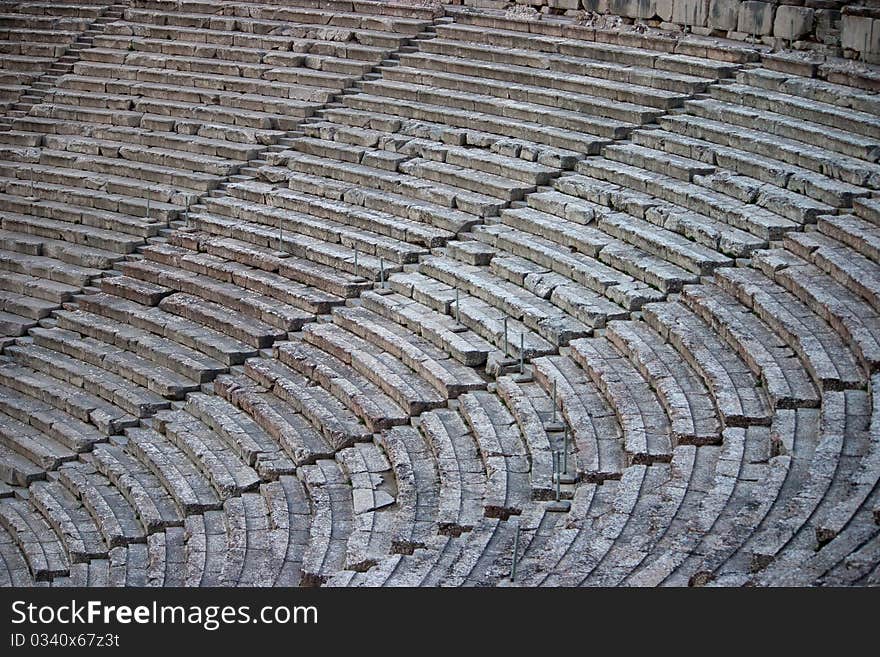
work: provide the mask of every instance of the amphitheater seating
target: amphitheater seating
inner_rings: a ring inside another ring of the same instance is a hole
[[[782,55],[692,36],[587,27],[563,15],[521,20],[490,9],[421,2],[137,0],[119,6],[78,0],[72,4],[11,3],[0,19],[0,340],[0,585],[101,586],[736,586],[876,585],[880,550],[880,231],[880,103],[855,72],[821,78],[791,73]]]

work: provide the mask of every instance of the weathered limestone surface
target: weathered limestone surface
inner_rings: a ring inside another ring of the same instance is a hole
[[[717,0],[537,0],[447,3],[304,0],[286,3],[134,0],[126,4],[7,3],[0,18],[0,586],[201,586],[876,585],[880,546],[880,74],[866,63],[878,56],[880,13],[842,3]]]

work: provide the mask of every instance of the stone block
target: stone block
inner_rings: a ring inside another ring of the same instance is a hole
[[[862,54],[880,53],[880,21],[871,18],[866,16],[844,15],[842,19],[841,39],[842,47],[857,51]]]
[[[581,8],[587,11],[591,11],[603,14],[609,12],[609,0],[581,0]]]
[[[703,26],[707,25],[709,0],[673,0],[673,7],[672,22],[680,25]]]
[[[810,8],[783,5],[777,9],[773,27],[773,35],[784,39],[795,40],[800,38],[808,34],[813,30],[814,16],[814,10]]]
[[[673,0],[655,0],[655,14],[663,21],[671,21],[673,12]]]
[[[610,0],[609,5],[610,13],[622,16],[634,18],[651,18],[654,14],[654,0]]]
[[[733,30],[737,29],[740,0],[710,0],[709,5],[708,22],[708,26],[714,29],[723,30]]]
[[[761,36],[771,34],[773,29],[774,5],[765,2],[747,1],[741,4],[739,10],[737,31],[743,33]]]

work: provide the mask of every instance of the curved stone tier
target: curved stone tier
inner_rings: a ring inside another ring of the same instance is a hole
[[[0,376],[0,585],[175,586],[606,586],[877,585],[880,568],[880,104],[871,71],[834,75],[732,42],[590,27],[556,14],[544,21],[422,2],[134,0],[121,4],[14,4],[0,19]],[[25,13],[38,16],[39,28],[24,33]]]

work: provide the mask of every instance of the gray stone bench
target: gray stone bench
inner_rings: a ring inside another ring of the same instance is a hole
[[[65,576],[69,574],[70,563],[65,549],[58,536],[41,516],[27,506],[26,502],[13,498],[0,499],[0,524],[11,536],[24,557],[31,575],[35,581],[50,581],[57,576]]]
[[[717,252],[678,235],[656,227],[649,222],[640,220],[621,213],[610,213],[599,217],[598,227],[611,235],[629,243],[636,247],[695,273],[701,275],[710,275],[716,268],[731,266],[733,261]]]
[[[591,290],[630,310],[638,309],[645,302],[664,298],[663,294],[638,281],[615,262],[608,263],[600,261],[602,252],[613,244],[612,239],[600,232],[590,228],[579,229],[572,225],[570,232],[564,220],[555,221],[566,232],[549,240],[541,235],[554,223],[551,217],[543,220],[536,226],[531,213],[528,222],[520,221],[522,215],[504,214],[503,220],[525,228],[528,232],[513,227],[494,225],[482,227],[475,233],[477,239],[514,254],[521,262],[515,265],[510,257],[503,255],[492,260],[505,271],[504,278],[532,287],[529,278],[534,273],[534,287],[542,289],[541,296],[548,291],[555,292],[552,277],[546,277],[541,271],[549,270],[555,273],[559,292],[549,298],[568,311],[589,301]],[[611,304],[594,298],[593,309],[579,315],[584,322],[594,326],[601,321],[601,315],[619,315],[622,311]],[[649,272],[671,266],[641,251],[638,265],[631,271],[641,279]],[[567,235],[574,235],[579,248],[584,248],[599,255],[600,260],[582,253],[572,251],[564,243],[571,240]],[[575,295],[559,296],[572,286],[566,283],[567,278],[587,288],[578,290]],[[596,309],[600,318],[594,317]]]
[[[350,226],[323,218],[316,218],[309,213],[292,211],[283,207],[267,207],[232,197],[221,197],[216,199],[205,199],[203,202],[208,212],[203,214],[211,214],[230,217],[262,225],[276,226],[280,230],[310,237],[333,244],[342,244],[351,248],[357,247],[360,253],[383,258],[399,264],[417,262],[418,256],[426,252],[424,248],[404,243],[398,239],[383,235],[368,228]]]
[[[442,227],[434,227],[413,212],[413,217],[404,209],[400,215],[392,214],[391,199],[384,209],[368,198],[369,191],[352,187],[348,188],[341,198],[314,196],[311,191],[298,192],[292,187],[288,189],[260,188],[265,204],[312,215],[391,238],[429,247],[440,246],[452,236],[452,231]],[[247,183],[230,186],[230,193],[236,196]],[[294,185],[295,173],[290,176],[290,184]]]
[[[33,344],[6,348],[5,352],[12,357],[16,363],[66,382],[74,389],[79,388],[97,396],[138,418],[149,417],[162,408],[168,408],[170,404],[159,395],[127,380],[121,376],[90,364],[81,362],[54,350]],[[45,329],[33,329],[39,331]]]
[[[854,215],[849,214],[838,216],[827,215],[818,217],[818,227],[821,232],[849,246],[865,257],[880,264],[880,227],[870,221],[866,221]]]
[[[225,501],[257,489],[261,480],[256,471],[242,460],[240,456],[226,445],[221,437],[204,424],[184,411],[168,410],[157,413],[153,421],[155,428],[161,433],[193,462],[208,480],[220,499]]]
[[[252,467],[263,479],[274,479],[280,476],[294,474],[295,466],[278,443],[247,415],[219,396],[198,393],[188,395],[185,408],[188,413],[210,428],[218,438],[222,440],[227,448],[232,450],[248,465]]]
[[[550,356],[533,360],[535,379],[547,393],[555,384],[562,415],[570,428],[575,452],[575,465],[579,478],[592,482],[600,482],[610,479],[619,479],[625,467],[625,458],[621,437],[621,430],[612,408],[608,406],[586,373],[578,367],[570,358],[562,356]]]
[[[686,130],[675,130],[693,137],[700,138],[807,168],[811,170],[854,185],[877,188],[879,171],[877,166],[852,157],[835,153],[813,144],[768,134],[762,130],[738,125],[722,103],[708,101],[687,101],[684,108],[690,113],[665,119],[661,125],[667,129],[673,119],[679,124],[687,124]]]
[[[345,566],[348,543],[353,527],[354,517],[351,486],[335,461],[323,459],[313,464],[298,468],[298,475],[309,496],[313,513],[309,533],[309,540],[303,553],[302,570],[302,585],[311,586],[319,585]]]
[[[625,137],[634,125],[630,122],[526,101],[514,92],[511,98],[486,95],[485,90],[476,93],[455,88],[451,89],[437,85],[445,81],[427,77],[418,70],[402,68],[400,73],[392,73],[385,79],[363,83],[366,93],[378,96],[390,97],[436,108],[448,108],[463,112],[475,122],[484,122],[489,125],[512,121],[524,128],[522,135],[531,137],[539,135],[553,135],[560,140],[581,135],[580,139]],[[629,118],[651,118],[630,112],[625,112],[617,115]],[[583,152],[583,148],[573,148],[571,144],[549,144]],[[538,126],[555,129],[555,133],[542,131]],[[451,90],[457,93],[450,95]]]
[[[184,284],[190,282],[187,292],[195,294],[197,288],[192,287],[191,281],[201,281],[201,288],[212,290],[213,301],[226,303],[226,299],[232,299],[230,284],[276,299],[280,302],[299,308],[309,313],[326,314],[332,307],[341,303],[342,298],[334,294],[324,292],[300,281],[292,280],[287,274],[292,274],[297,264],[275,257],[282,252],[264,250],[231,240],[204,240],[199,234],[194,243],[189,234],[179,232],[168,244],[159,244],[144,248],[143,253],[150,262],[184,270],[178,278]],[[290,318],[295,318],[298,313],[288,310]],[[207,278],[213,279],[217,283],[208,283]],[[300,278],[307,278],[308,270]],[[280,274],[275,274],[273,270],[278,270]]]
[[[112,483],[134,509],[141,524],[148,534],[183,524],[183,517],[160,479],[143,463],[120,447],[113,445],[100,445],[93,452],[92,463],[96,471]]]
[[[6,314],[17,315],[36,322],[49,316],[54,309],[58,307],[57,303],[43,299],[4,290],[0,290],[0,310]]]
[[[300,480],[293,476],[285,475],[278,479],[261,485],[260,492],[266,501],[268,522],[271,529],[270,548],[280,563],[280,568],[274,584],[284,586],[292,586],[299,585],[302,573],[302,558],[307,544],[311,515],[309,500]]]
[[[333,311],[333,322],[373,344],[378,348],[395,356],[412,369],[448,398],[454,398],[466,391],[485,388],[485,381],[469,368],[461,365],[426,340],[412,334],[372,311],[362,308],[340,308]]]
[[[58,482],[36,482],[29,487],[31,506],[42,516],[59,537],[71,563],[81,563],[107,556],[108,548],[95,522],[85,507]]]
[[[456,72],[425,70],[419,61],[405,60],[402,66],[383,69],[383,79],[431,88],[452,90],[463,93],[465,98],[472,101],[474,109],[506,107],[513,117],[528,120],[546,116],[547,108],[555,110],[564,121],[547,122],[558,127],[577,128],[584,132],[601,136],[625,136],[627,128],[649,122],[661,114],[651,104],[666,104],[677,96],[673,94],[640,87],[629,91],[626,86],[595,79],[559,75],[549,71],[542,71],[541,79],[536,78],[533,72],[523,67],[511,67],[506,76],[499,75],[493,68],[471,64],[472,68],[467,66],[469,60],[458,60],[454,66]],[[493,101],[487,101],[487,97],[514,101],[506,105]],[[458,46],[452,45],[444,52],[457,52]],[[434,39],[428,47],[433,48],[441,45]],[[651,98],[654,92],[662,99]],[[575,118],[576,114],[588,115]]]
[[[394,274],[389,281],[391,289],[403,296],[414,300],[454,319],[456,315],[454,307],[455,294],[454,287],[442,281],[420,273],[411,274]],[[476,296],[460,295],[459,304],[460,323],[490,343],[502,349],[505,343],[504,337],[503,320],[507,314]],[[522,335],[524,356],[528,358],[537,355],[555,352],[555,347],[549,342],[515,318],[509,318],[507,343],[508,355],[517,356],[520,351],[519,336]]]
[[[217,270],[227,277],[229,271],[236,271],[235,263],[260,271],[270,273],[276,273],[287,281],[300,284],[323,291],[330,296],[330,303],[356,296],[360,290],[373,287],[371,283],[360,277],[355,277],[326,266],[303,259],[289,256],[284,252],[234,239],[214,236],[192,231],[181,231],[172,235],[168,245],[156,245],[147,251],[154,253],[158,261],[167,262],[182,255],[178,261],[181,267],[201,267],[213,261]],[[267,279],[286,288],[288,284],[271,276]],[[197,253],[218,258],[196,258]],[[183,250],[172,248],[180,246]],[[258,279],[266,280],[261,275]]]
[[[1,162],[0,167],[0,175],[6,178],[16,178],[31,181],[36,185],[38,181],[65,186],[93,189],[96,182],[105,186],[107,194],[131,197],[133,203],[142,202],[145,210],[145,199],[149,197],[155,202],[172,204],[181,210],[197,201],[200,194],[194,190],[182,189],[176,186],[144,181],[138,177],[131,178],[109,174],[96,175],[92,172],[29,163],[25,164],[17,162]]]
[[[812,524],[817,515],[822,516],[824,510],[844,501],[851,490],[849,476],[858,466],[858,459],[847,459],[845,454],[863,454],[868,444],[867,424],[868,403],[864,391],[827,391],[823,396],[818,435],[810,458],[802,464],[802,483],[782,512],[779,508],[750,540],[746,547],[757,572],[775,561],[780,565],[802,559],[804,554],[809,554],[834,535],[823,535],[821,528]]]
[[[742,111],[725,113],[726,120],[736,117],[732,122],[745,127],[760,127],[762,131],[781,137],[803,141],[859,159],[875,162],[880,158],[880,138],[861,135],[849,126],[864,123],[862,130],[869,129],[873,125],[876,134],[878,124],[875,117],[850,113],[844,117],[837,117],[820,114],[821,109],[817,104],[803,103],[808,107],[813,107],[813,111],[803,112],[790,107],[786,96],[775,95],[770,99],[761,99],[750,86],[732,84],[713,88],[710,92],[711,98],[724,102],[743,106]],[[797,111],[798,116],[789,116],[793,111]]]
[[[856,133],[867,137],[880,138],[880,122],[873,113],[849,107],[845,104],[834,103],[813,98],[807,98],[798,94],[794,88],[774,90],[762,87],[760,84],[752,86],[754,81],[764,71],[759,71],[757,75],[753,75],[748,71],[742,71],[738,76],[738,84],[728,88],[740,92],[736,102],[758,109],[779,113],[796,119],[800,118],[847,132]]]
[[[72,452],[80,453],[89,451],[95,443],[103,442],[105,438],[95,427],[38,398],[23,393],[6,386],[1,386],[2,398],[0,402],[0,411],[24,424],[28,424],[42,434],[41,439],[45,438],[55,441]]]
[[[305,260],[351,274],[355,272],[354,249],[340,244],[333,244],[311,237],[294,233],[281,233],[276,229],[212,215],[197,214],[189,219],[191,226],[203,232],[220,237],[228,237],[262,247],[267,247],[286,252],[299,260]],[[358,275],[373,280],[378,280],[380,276],[381,266],[380,258],[367,254],[358,257]],[[385,266],[386,276],[402,269],[401,265],[389,262]]]
[[[461,416],[456,411],[441,409],[422,414],[419,427],[436,460],[440,482],[437,516],[439,533],[455,536],[471,531],[478,523],[483,514],[483,506],[486,490],[486,473],[476,444]]]
[[[719,443],[721,439],[721,425],[708,390],[698,376],[675,350],[644,322],[626,322],[616,321],[609,324],[606,336],[617,348],[629,358],[656,392],[658,399],[669,417],[671,434],[676,445],[681,444],[705,445]]]
[[[880,285],[878,275],[878,264],[861,255],[848,246],[819,232],[793,234],[782,242],[785,248],[815,265],[843,285],[866,300],[875,309],[880,309]]]
[[[308,343],[298,341],[278,345],[276,354],[280,361],[333,395],[344,405],[361,419],[371,431],[378,432],[393,426],[408,423],[409,415],[400,405],[384,392],[372,381],[349,365],[332,355]]]
[[[350,211],[346,213],[347,222],[379,233],[406,239],[406,241],[433,246],[447,239],[452,234],[476,224],[480,219],[469,212],[471,208],[465,203],[466,211],[452,207],[450,196],[432,188],[417,189],[414,185],[407,185],[394,192],[397,187],[382,185],[379,190],[344,180],[338,180],[278,167],[260,167],[260,173],[265,179],[278,182],[286,181],[290,191],[275,188],[278,197],[268,196],[266,201],[298,209],[304,204],[303,195],[309,197],[309,211],[322,216],[335,217],[342,207],[338,202],[350,203]],[[238,186],[232,186],[231,193],[238,193]]]
[[[298,307],[308,308],[317,300],[308,288],[294,284],[285,285],[284,281],[264,281],[267,285],[259,286],[259,274],[254,273],[248,281],[248,271],[241,272],[242,285],[220,281],[214,277],[168,266],[155,261],[143,260],[124,265],[123,270],[127,276],[182,292],[239,312],[246,316],[242,321],[253,320],[252,331],[262,331],[265,336],[281,336],[281,332],[297,330],[307,321],[312,318],[312,314]],[[206,308],[204,317],[215,330],[224,331],[223,326],[230,321],[215,314],[215,319],[209,319],[210,314]],[[241,295],[244,289],[250,289],[252,293],[246,296]],[[321,299],[319,294],[316,305],[320,308]],[[273,290],[271,283],[279,283]],[[260,294],[267,291],[275,294]],[[270,330],[266,325],[276,328]],[[297,302],[295,307],[290,301]]]
[[[0,414],[0,442],[6,450],[10,450],[30,463],[43,472],[55,470],[64,462],[76,459],[76,454],[63,444],[44,434],[36,428],[9,416]]]
[[[212,155],[195,154],[170,148],[165,144],[159,147],[131,144],[127,141],[91,138],[76,135],[72,136],[46,135],[43,139],[43,147],[55,150],[66,150],[71,152],[95,154],[112,154],[120,158],[134,162],[159,165],[211,174],[224,177],[234,175],[243,163]]]
[[[723,271],[716,278],[717,284],[748,307],[780,336],[797,354],[820,389],[827,390],[865,387],[867,382],[851,349],[829,324],[815,314],[791,294],[766,277],[763,273],[750,269],[735,268]]]
[[[49,219],[38,216],[27,215],[14,212],[5,212],[1,223],[3,230],[41,237],[56,241],[63,241],[82,246],[95,248],[120,254],[132,253],[145,242],[143,238],[120,234],[108,229],[80,225],[62,220]],[[39,212],[50,204],[37,204],[35,210]],[[27,205],[27,201],[22,201],[21,205]],[[66,265],[68,269],[76,265]],[[68,207],[68,212],[73,209]]]
[[[342,102],[346,107],[369,112],[386,113],[403,118],[443,124],[451,127],[515,138],[524,141],[586,155],[597,154],[603,145],[609,143],[609,139],[601,136],[596,136],[495,114],[438,105],[411,97],[412,85],[404,85],[394,88],[393,102],[384,94],[392,89],[386,82],[380,89],[374,83],[371,89],[372,93],[344,96]],[[439,100],[449,97],[438,92]]]
[[[497,378],[497,393],[515,421],[523,440],[529,460],[529,477],[532,499],[541,500],[550,500],[555,494],[555,483],[553,479],[553,449],[558,447],[558,436],[552,438],[545,423],[552,418],[552,398],[546,394],[538,383],[517,383],[511,375]]]
[[[91,338],[84,338],[77,333],[59,328],[46,329],[35,328],[31,337],[36,345],[64,354],[84,363],[90,364],[122,377],[165,398],[172,399],[180,399],[187,393],[198,389],[198,383],[146,358],[107,343]]]
[[[613,408],[623,433],[623,447],[629,463],[649,464],[671,461],[673,447],[670,423],[665,411],[649,381],[643,378],[635,367],[615,350],[611,343],[605,338],[574,340],[571,345],[571,358],[587,372],[594,383],[602,391],[609,406]]]
[[[216,188],[220,181],[213,175],[182,170],[163,165],[133,162],[120,158],[74,153],[49,149],[43,149],[40,154],[40,163],[47,166],[78,169],[96,174],[122,175],[165,185],[178,186],[204,192]]]
[[[454,319],[419,302],[395,293],[384,294],[368,291],[360,297],[363,307],[399,325],[429,341],[436,347],[444,351],[463,364],[470,367],[476,367],[484,364],[488,354],[494,350],[493,346],[471,331],[460,331]]]
[[[171,220],[178,216],[181,208],[173,204],[151,199],[147,209],[147,198],[135,198],[125,195],[106,192],[100,195],[85,189],[41,180],[38,187],[35,182],[14,179],[4,179],[2,183],[7,194],[38,199],[37,203],[30,203],[30,212],[62,219],[77,210],[81,215],[78,222],[98,228],[143,237],[153,237]],[[9,197],[8,202],[18,207],[21,202]]]
[[[353,518],[352,532],[348,540],[344,568],[356,571],[365,571],[372,567],[388,554],[392,546],[392,538],[397,522],[396,498],[390,492],[393,481],[385,481],[391,474],[391,465],[381,449],[373,443],[361,443],[338,452],[336,459],[351,485]]]
[[[579,163],[577,173],[655,196],[698,213],[729,224],[736,228],[750,232],[763,239],[779,239],[784,232],[796,229],[797,224],[777,214],[705,188],[698,184],[683,182],[671,177],[649,172],[637,167],[603,158],[592,158]]]
[[[513,319],[518,320],[547,340],[559,345],[566,345],[570,339],[589,334],[590,330],[578,320],[568,317],[552,304],[528,292],[493,275],[488,269],[462,263],[443,257],[432,257],[421,260],[419,271],[484,301],[501,310]]]
[[[11,363],[4,363],[0,368],[0,383],[21,393],[44,401],[84,422],[91,423],[105,435],[112,435],[120,432],[127,427],[137,425],[137,419],[126,413],[118,407],[90,394],[63,384],[58,380],[26,367]]]
[[[284,559],[284,554],[277,550],[266,549],[278,538],[278,532],[274,530],[268,516],[268,506],[264,497],[257,492],[249,492],[229,499],[224,504],[228,544],[227,565],[224,571],[224,584],[231,586],[256,586],[274,580],[280,572]]]
[[[478,146],[495,154],[541,164],[551,168],[572,168],[575,162],[585,156],[573,151],[550,147],[500,133],[495,134],[474,129],[446,125],[441,114],[433,121],[400,118],[380,109],[369,111],[344,107],[321,110],[321,117],[337,126],[337,134],[343,133],[347,138],[360,140],[389,133],[425,140],[437,145],[442,144],[450,146]],[[477,156],[478,152],[469,155]]]
[[[434,455],[419,431],[409,426],[400,426],[383,432],[377,439],[390,464],[396,480],[398,509],[391,535],[391,553],[412,554],[416,549],[425,547],[438,531],[437,517],[440,483]]]
[[[766,246],[766,241],[717,219],[693,211],[645,193],[612,183],[578,175],[562,176],[555,184],[557,191],[542,195],[533,195],[529,201],[534,207],[545,206],[547,212],[558,215],[564,206],[566,216],[579,210],[577,198],[581,204],[588,203],[591,207],[585,217],[595,220],[608,214],[607,208],[644,220],[697,244],[730,256],[743,257],[748,255],[752,250]],[[638,131],[633,134],[634,141],[639,142],[643,132]],[[659,129],[650,132],[663,133]]]
[[[227,367],[220,362],[203,354],[175,339],[169,339],[140,328],[134,328],[104,314],[112,311],[96,306],[89,306],[96,311],[101,311],[102,314],[81,310],[73,311],[60,311],[56,313],[59,328],[71,330],[99,341],[122,348],[148,361],[152,361],[181,375],[189,381],[202,382],[211,380],[218,374],[226,371]],[[124,322],[128,317],[133,305],[117,307]],[[137,366],[134,362],[131,367]]]
[[[46,470],[18,452],[0,444],[0,482],[4,487],[4,491],[12,492],[11,486],[25,487],[34,481],[46,479]],[[11,496],[7,493],[6,497]]]
[[[296,466],[312,462],[316,459],[332,457],[334,450],[320,432],[314,428],[308,419],[269,390],[256,384],[250,378],[243,376],[222,375],[214,382],[214,392],[243,411],[279,444]]]
[[[429,383],[400,360],[336,325],[328,324],[316,324],[305,327],[304,336],[306,341],[334,355],[373,382],[410,414],[417,414],[425,410],[442,406],[447,399]]]
[[[753,263],[770,278],[793,294],[816,314],[827,322],[837,331],[859,359],[866,372],[875,372],[880,364],[880,315],[865,301],[820,269],[795,255],[782,249],[755,252]]]
[[[658,120],[663,130],[651,131],[637,131],[632,135],[635,142],[649,147],[713,164],[736,173],[789,191],[800,196],[800,206],[806,201],[801,194],[831,206],[850,206],[855,198],[869,195],[868,190],[802,167],[790,162],[782,162],[770,154],[766,156],[725,145],[718,132],[712,134],[720,137],[711,139],[698,138],[698,131],[690,126],[686,117],[676,116],[666,116]],[[792,196],[791,201],[795,200],[799,196]]]
[[[188,455],[165,437],[152,429],[140,428],[131,428],[126,431],[125,451],[140,461],[162,482],[171,498],[182,514],[187,516],[221,508],[222,502],[207,477],[202,474]]]
[[[63,76],[61,86],[66,89],[77,89],[102,93],[111,91],[129,96],[133,102],[141,97],[196,102],[222,97],[253,108],[256,98],[265,98],[270,105],[296,107],[296,114],[308,116],[307,109],[330,101],[339,90],[304,85],[278,80],[270,80],[252,75],[244,77],[234,70],[229,73],[211,73],[194,71],[144,67],[124,64],[111,64],[98,61],[80,60],[74,64],[73,73]],[[274,69],[267,66],[255,66],[251,73],[267,72]]]
[[[58,481],[72,496],[78,500],[87,511],[99,530],[104,542],[109,549],[145,541],[147,536],[135,510],[116,487],[95,469],[93,465],[81,462],[66,464],[58,470]]]
[[[16,41],[0,40],[0,53],[10,56],[20,56],[46,58],[50,60],[63,55],[66,50],[66,44],[57,44],[42,42],[31,43],[20,41]]]
[[[367,429],[357,416],[348,409],[328,391],[319,386],[310,385],[307,378],[284,364],[268,359],[251,359],[245,363],[245,372],[250,378],[263,387],[272,391],[274,395],[288,403],[293,409],[309,420],[317,431],[321,432],[329,444],[335,449],[342,449],[356,442],[370,440],[372,432]]]
[[[437,176],[429,174],[425,177],[435,183],[426,185],[420,171],[394,173],[373,167],[356,164],[350,164],[315,156],[307,155],[291,151],[286,151],[279,155],[270,157],[269,163],[285,164],[294,171],[320,176],[365,187],[401,194],[411,195],[417,199],[461,210],[480,217],[494,215],[507,203],[494,197],[457,187],[452,184],[446,184],[436,180]]]
[[[725,426],[743,426],[751,424],[769,424],[772,414],[764,393],[748,366],[726,342],[708,325],[679,302],[649,304],[643,308],[645,321],[679,352],[686,361],[700,376],[712,395]]]
[[[452,45],[463,45],[446,38],[439,38],[420,44],[421,52],[403,55],[400,60],[403,65],[412,66],[417,62],[420,68],[465,74],[479,69],[483,75],[494,79],[532,84],[540,80],[539,86],[591,95],[595,84],[601,89],[621,90],[629,96],[629,102],[644,104],[634,95],[642,91],[656,90],[660,98],[687,95],[705,90],[709,81],[697,76],[667,72],[660,74],[654,69],[636,66],[621,66],[613,63],[567,55],[549,54],[537,60],[527,57],[523,66],[510,61],[492,62],[494,48],[478,47],[473,44],[466,44],[467,58],[462,58],[452,51]],[[445,49],[448,55],[439,54]],[[430,53],[429,58],[421,53]],[[441,32],[448,28],[441,26]]]
[[[512,415],[495,394],[484,391],[474,391],[460,397],[459,411],[470,429],[478,447],[487,475],[484,515],[504,519],[520,514],[531,499],[530,468],[527,448]]]
[[[755,376],[759,376],[774,408],[814,407],[820,404],[820,395],[799,357],[770,328],[738,301],[716,286],[703,285],[685,287],[681,298],[692,310],[703,318],[740,356],[749,366]]]
[[[822,79],[790,74],[765,68],[743,70],[736,77],[740,83],[795,97],[799,97],[817,103],[823,103],[875,115],[880,107],[876,95],[862,90],[856,87],[832,82]]]

